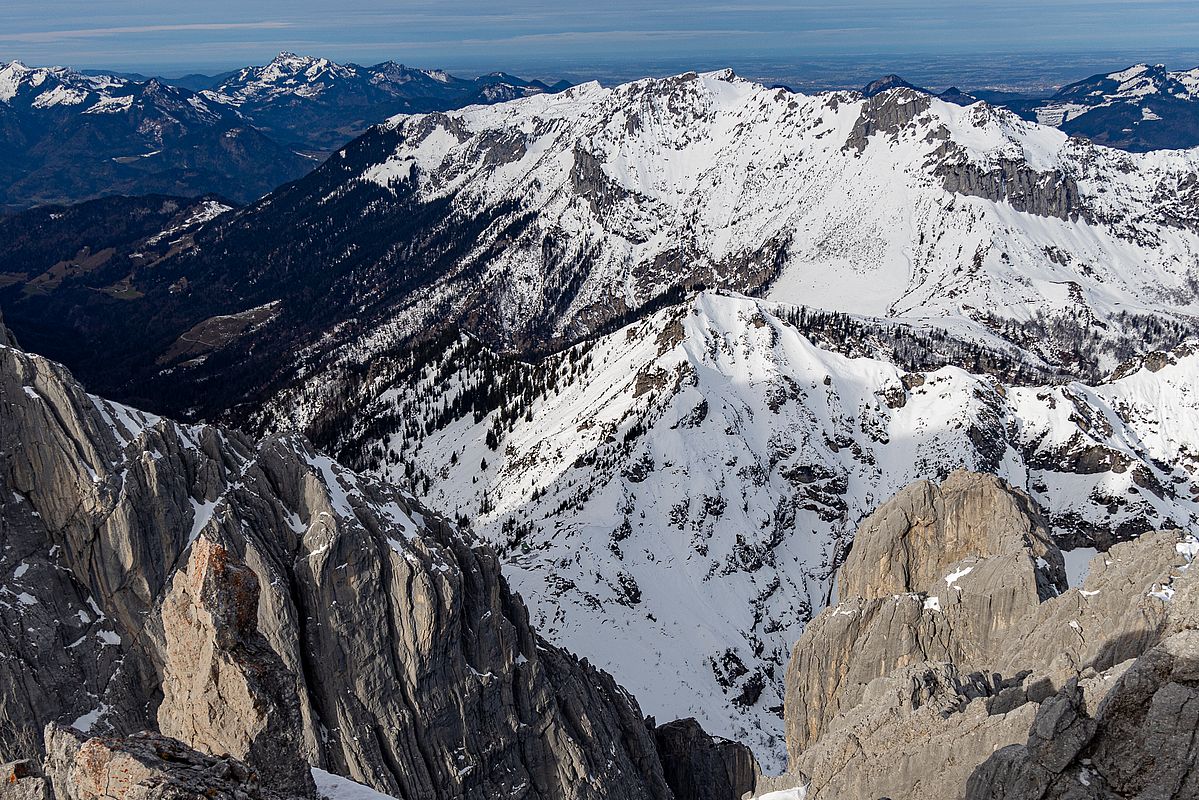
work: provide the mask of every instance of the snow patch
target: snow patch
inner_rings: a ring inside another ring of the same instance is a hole
[[[1091,559],[1099,553],[1096,548],[1078,547],[1071,550],[1062,552],[1069,588],[1079,588],[1085,585],[1086,578],[1089,573]]]
[[[330,773],[318,768],[313,767],[311,771],[319,795],[326,800],[396,800],[396,798],[381,793],[364,785],[355,782],[347,778]]]

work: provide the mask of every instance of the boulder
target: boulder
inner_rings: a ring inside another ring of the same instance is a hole
[[[55,800],[262,800],[293,800],[292,796],[265,788],[256,773],[243,763],[228,756],[216,757],[203,754],[174,739],[146,731],[126,737],[88,737],[52,723],[45,732],[47,754],[46,769],[51,778]]]

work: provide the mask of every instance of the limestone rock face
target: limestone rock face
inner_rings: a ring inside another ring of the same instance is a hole
[[[971,162],[958,147],[946,147],[945,157],[936,170],[947,192],[984,198],[997,202],[1008,202],[1017,210],[1040,216],[1071,220],[1087,213],[1076,180],[1059,170],[1039,171],[1022,160],[1000,158],[988,168]]]
[[[234,758],[204,755],[169,737],[147,732],[125,737],[85,737],[73,730],[52,724],[46,728],[47,770],[52,782],[55,800],[196,800],[201,797],[216,800],[291,800],[289,795],[277,793],[263,786],[254,772]]]
[[[0,760],[42,757],[42,728],[49,722],[72,724],[90,736],[120,740],[159,727],[216,756],[233,753],[269,779],[272,764],[286,764],[288,737],[306,762],[397,797],[664,800],[671,797],[653,736],[635,701],[606,674],[542,640],[530,626],[524,603],[508,589],[493,552],[429,513],[404,493],[346,470],[296,436],[257,441],[211,426],[184,426],[88,395],[59,365],[2,345],[0,366],[0,573],[7,581],[0,621],[13,658],[0,658]],[[307,788],[284,780],[283,791]],[[299,716],[288,709],[294,692]]]
[[[787,718],[791,784],[807,785],[811,800],[847,797],[963,798],[968,780],[978,798],[1189,797],[1176,788],[1139,796],[1131,787],[1147,741],[1194,734],[1198,722],[1187,720],[1186,687],[1167,675],[1185,675],[1187,662],[1186,651],[1185,643],[1199,621],[1196,574],[1190,567],[1199,545],[1190,535],[1172,530],[1148,534],[1095,556],[1083,586],[1066,590],[1061,559],[1028,499],[993,477],[956,472],[939,488],[923,482],[908,487],[863,523],[841,573],[839,602],[814,619],[796,645],[788,672]],[[1103,739],[1111,749],[1109,773],[1127,770],[1124,786],[1108,794],[1079,794],[1082,788],[1053,789],[1069,763],[1090,769],[1105,719],[1122,734]],[[1011,794],[976,794],[991,784],[1009,785]],[[1187,742],[1170,740],[1169,745],[1189,753]],[[1118,744],[1125,738],[1140,738],[1136,748]],[[1171,714],[1177,728],[1163,722]]]
[[[0,764],[0,800],[53,800],[50,791],[50,785],[37,762],[27,759]],[[2,321],[0,321],[0,330],[2,330]]]
[[[157,713],[161,733],[182,740],[205,753],[230,755],[245,762],[260,773],[264,782],[282,792],[309,796],[316,792],[307,763],[302,759],[300,738],[303,724],[294,678],[258,631],[259,580],[246,566],[233,562],[227,550],[203,536],[194,543],[186,571],[177,572],[161,609],[166,644],[162,700]]]
[[[1089,706],[1075,681],[1040,707],[1026,743],[1011,745],[990,756],[971,776],[966,793],[967,800],[1064,800],[1068,798],[1199,798],[1199,672],[1199,631],[1187,630],[1174,634],[1147,651],[1117,676],[1114,685],[1096,706]]]
[[[814,798],[930,798],[941,800],[958,797],[972,767],[994,750],[1024,736],[1033,722],[1036,706],[1024,699],[1020,680],[996,681],[993,676],[960,674],[950,663],[923,663],[900,668],[869,683],[859,704],[834,719],[829,730],[799,755],[792,767],[804,776]]]
[[[737,800],[755,789],[756,773],[754,759],[748,749],[733,741],[717,740],[705,733],[697,721],[692,718],[671,722],[655,728],[654,734],[666,779],[676,800]]]
[[[862,522],[846,559],[837,576],[840,597],[882,598],[897,594],[925,591],[936,586],[953,566],[998,557],[1020,555],[1047,560],[1045,593],[1051,586],[1063,591],[1066,587],[1063,562],[1032,500],[997,477],[960,470],[951,474],[940,486],[928,481],[913,482]]]
[[[812,620],[794,649],[787,677],[786,725],[789,755],[793,760],[806,746],[820,737],[832,716],[857,704],[868,684],[898,668],[924,662],[952,662],[969,672],[991,662],[993,654],[1003,650],[1005,633],[1039,607],[1042,600],[1066,588],[1063,560],[1029,498],[993,476],[957,471],[938,487],[924,480],[908,486],[863,522],[838,576],[839,604]]]

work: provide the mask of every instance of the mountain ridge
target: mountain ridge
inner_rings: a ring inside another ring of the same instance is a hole
[[[326,155],[374,123],[401,111],[429,111],[476,103],[490,103],[562,88],[498,73],[472,81],[455,78],[443,72],[411,69],[390,61],[368,68],[284,53],[264,67],[248,67],[221,77],[211,88],[195,80],[172,81],[155,77],[77,71],[63,67],[28,67],[18,61],[0,64],[0,138],[15,155],[0,166],[0,177],[7,179],[0,206],[15,208],[119,194],[221,194],[244,203],[310,171]]]

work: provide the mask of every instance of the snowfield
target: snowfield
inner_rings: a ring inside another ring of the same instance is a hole
[[[1199,518],[1199,382],[1199,348],[1181,346],[1173,354],[1125,366],[1123,377],[1096,385],[1013,386],[951,366],[913,374],[883,358],[849,357],[816,345],[794,326],[796,307],[735,295],[707,292],[558,357],[546,368],[560,375],[552,388],[479,417],[466,414],[426,433],[421,424],[482,381],[504,382],[528,367],[497,375],[480,371],[479,362],[452,349],[415,384],[386,388],[359,415],[374,421],[403,406],[400,419],[423,431],[412,437],[401,426],[376,428],[362,446],[388,450],[377,471],[398,482],[410,480],[406,464],[415,463],[426,478],[427,503],[468,521],[504,554],[508,577],[529,603],[540,631],[612,672],[658,720],[695,715],[712,733],[750,743],[769,769],[782,767],[782,678],[790,648],[807,622],[832,597],[831,571],[861,518],[905,485],[921,477],[942,478],[957,467],[994,472],[1028,491],[1045,509],[1064,547],[1101,547],[1143,529],[1194,525]],[[1070,571],[1085,575],[1085,559]]]
[[[369,189],[381,219],[412,204],[443,203],[445,228],[486,219],[466,254],[406,294],[381,321],[313,356],[295,386],[274,397],[257,422],[271,430],[337,418],[339,456],[403,484],[495,544],[542,633],[607,669],[659,720],[695,716],[711,733],[749,743],[768,771],[783,768],[782,682],[789,651],[808,620],[835,595],[830,578],[859,521],[907,483],[962,467],[998,474],[1033,495],[1065,549],[1096,549],[1152,528],[1194,526],[1199,518],[1199,349],[1185,340],[1199,332],[1199,151],[1134,154],[1102,148],[982,104],[962,108],[900,88],[866,100],[853,92],[805,96],[744,81],[726,71],[602,87],[595,83],[495,106],[393,118],[329,161],[351,177],[321,203],[352,186]],[[558,352],[522,363],[521,348],[532,344]],[[432,329],[445,337],[411,349],[412,338]],[[1070,572],[1086,574],[1081,554]]]
[[[1199,312],[1199,223],[1193,205],[1199,150],[1134,154],[1103,148],[981,103],[965,108],[899,88],[867,100],[854,93],[798,94],[754,84],[726,71],[640,81],[608,89],[592,82],[557,94],[439,114],[394,117],[370,145],[375,156],[357,178],[427,202],[449,200],[451,218],[474,219],[488,209],[499,215],[461,267],[495,295],[501,326],[515,341],[544,323],[564,269],[580,284],[568,305],[547,321],[559,335],[585,333],[611,307],[636,308],[673,286],[700,284],[766,294],[773,299],[852,313],[921,319],[992,329],[1007,321],[1021,326],[1039,316],[1104,322],[1096,335],[1107,340],[1140,339],[1127,317],[1179,317],[1192,327]],[[429,309],[459,306],[466,291],[452,270],[405,313],[363,341],[363,349],[377,348],[430,324]]]

